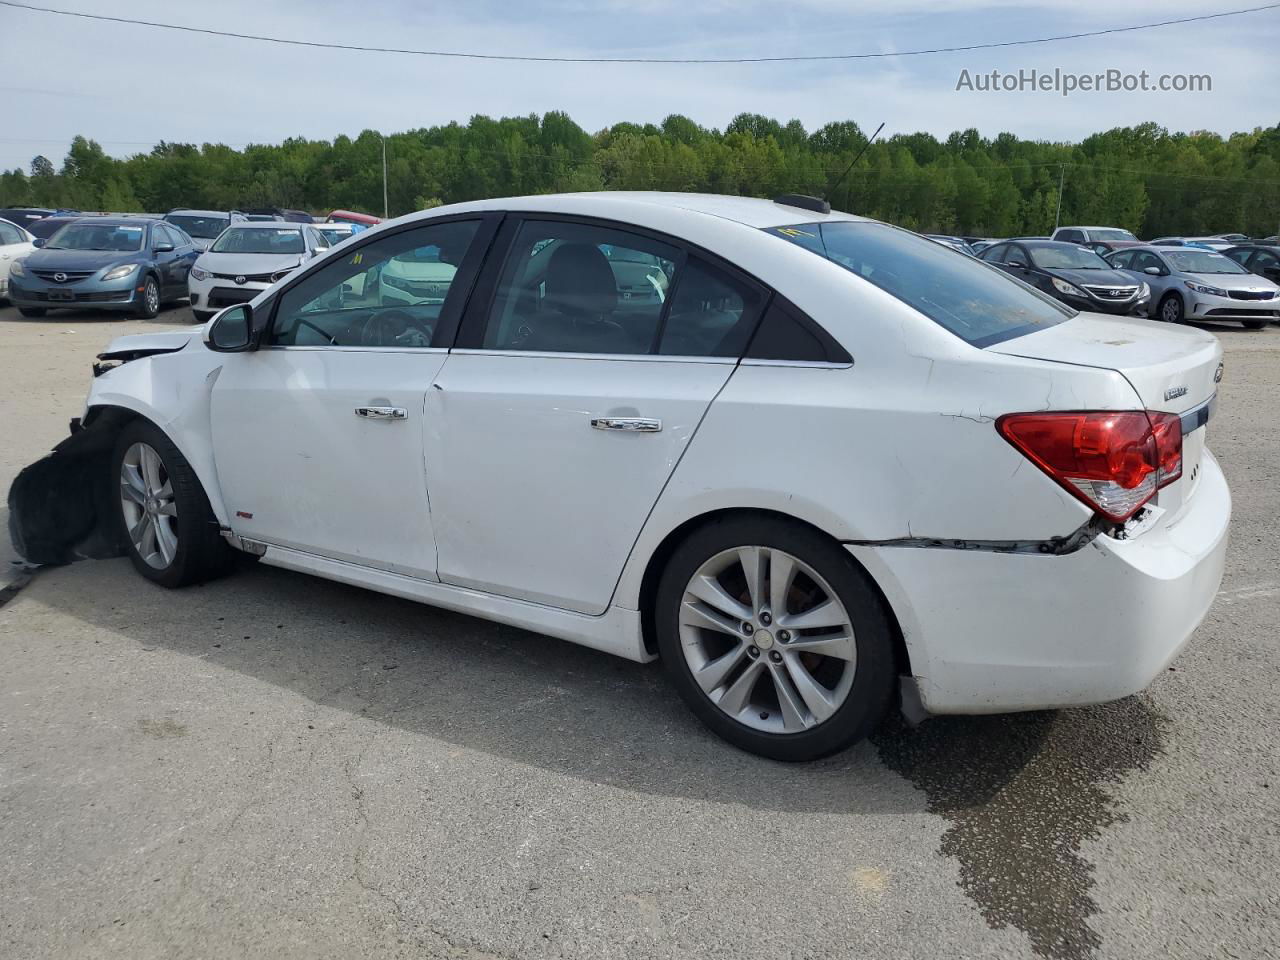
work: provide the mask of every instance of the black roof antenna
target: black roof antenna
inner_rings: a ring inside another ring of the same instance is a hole
[[[839,186],[844,182],[856,163],[866,151],[879,134],[885,125],[885,122],[881,122],[874,132],[854,158],[841,176],[832,187],[830,193],[834,195]],[[846,196],[845,206],[849,207],[849,192],[847,189]]]

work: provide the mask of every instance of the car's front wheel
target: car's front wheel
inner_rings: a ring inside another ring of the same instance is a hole
[[[1181,323],[1184,316],[1184,306],[1181,297],[1174,292],[1166,295],[1159,305],[1158,316],[1160,320],[1170,323]]]
[[[657,590],[655,623],[661,656],[680,694],[699,717],[721,737],[753,753],[785,761],[811,760],[841,750],[868,735],[883,717],[891,700],[895,673],[892,637],[885,610],[865,575],[838,544],[810,529],[779,518],[743,516],[714,521],[696,531],[673,553]]]
[[[153,275],[147,275],[144,280],[143,288],[139,295],[136,306],[138,316],[145,319],[155,318],[159,313],[161,305],[161,295],[159,283]]]
[[[135,568],[145,577],[166,587],[176,587],[212,579],[228,571],[235,552],[222,537],[205,493],[189,462],[163,432],[145,420],[134,420],[125,426],[115,444],[112,476],[120,537]]]
[[[1267,326],[1270,321],[1266,320],[1247,320],[1242,321],[1244,328],[1252,330],[1260,330]]]
[[[192,309],[192,314],[195,321],[202,324],[207,322],[215,314],[211,312]]]

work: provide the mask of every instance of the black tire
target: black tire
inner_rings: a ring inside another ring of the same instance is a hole
[[[1266,327],[1270,321],[1266,320],[1247,320],[1242,321],[1245,328],[1251,330],[1260,330]]]
[[[45,317],[48,309],[44,308],[19,307],[18,310],[22,317],[36,319]]]
[[[212,312],[197,310],[193,308],[191,312],[196,322],[201,324],[205,323],[214,316],[214,312]]]
[[[114,511],[114,522],[118,537],[136,570],[148,579],[165,587],[174,588],[215,579],[231,571],[236,551],[223,539],[204,490],[188,461],[164,433],[148,420],[136,419],[126,424],[118,437],[113,451],[109,481],[112,494],[109,501]],[[177,512],[176,520],[177,548],[168,566],[158,568],[148,563],[133,544],[119,494],[121,471],[126,453],[132,445],[139,442],[149,445],[160,457],[164,473],[172,488]]]
[[[746,751],[777,760],[792,762],[813,760],[843,750],[869,735],[881,722],[892,701],[896,673],[893,640],[889,621],[878,594],[866,574],[837,543],[801,524],[774,517],[742,515],[715,520],[695,530],[673,553],[662,575],[655,599],[654,621],[660,655],[676,689],[695,714],[717,735]],[[852,622],[856,647],[856,669],[846,701],[824,722],[797,733],[772,733],[750,728],[722,711],[698,685],[682,651],[679,623],[680,608],[686,587],[703,564],[724,551],[751,544],[784,551],[811,567],[832,587]]]
[[[144,278],[144,289],[139,294],[135,307],[135,312],[138,317],[144,319],[152,319],[159,315],[161,303],[161,288],[157,279],[153,274],[147,274]],[[154,289],[154,298],[151,296]]]
[[[1163,322],[1178,323],[1183,322],[1185,315],[1185,308],[1181,297],[1176,293],[1171,292],[1165,295],[1160,302],[1154,318]]]

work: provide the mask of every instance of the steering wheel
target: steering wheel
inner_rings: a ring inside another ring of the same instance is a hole
[[[360,339],[361,344],[367,346],[397,346],[396,341],[411,330],[415,330],[427,337],[427,332],[415,318],[405,311],[397,309],[392,309],[373,314],[365,322],[361,330]]]

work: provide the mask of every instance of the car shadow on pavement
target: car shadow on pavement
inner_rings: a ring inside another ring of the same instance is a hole
[[[1093,870],[1080,846],[1126,818],[1114,799],[1113,786],[1160,754],[1164,721],[1143,696],[1077,710],[999,716],[935,718],[912,730],[895,714],[868,742],[826,760],[796,766],[769,761],[736,750],[708,733],[676,697],[658,664],[642,665],[522,630],[250,562],[228,579],[180,591],[166,591],[139,578],[126,559],[84,562],[39,573],[37,591],[41,604],[136,643],[139,655],[161,648],[286,689],[323,707],[465,748],[614,788],[768,810],[856,815],[910,815],[926,810],[947,821],[938,852],[959,861],[959,883],[992,927],[1023,930],[1041,957],[1091,957],[1099,942],[1088,921],[1099,910],[1092,897]]]

